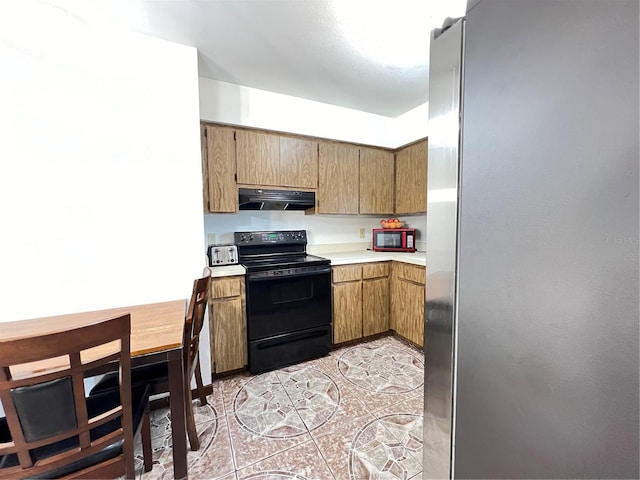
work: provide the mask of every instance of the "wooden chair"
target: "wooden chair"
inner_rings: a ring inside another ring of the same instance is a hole
[[[185,391],[187,406],[186,417],[187,431],[190,445],[192,450],[198,450],[200,445],[196,430],[192,404],[191,385],[191,378],[195,375],[197,390],[201,405],[207,404],[198,356],[200,335],[203,326],[208,296],[208,290],[211,276],[209,275],[194,281],[192,294],[186,314],[183,332],[183,363],[185,371]],[[165,394],[169,392],[168,375],[168,365],[164,362],[157,364],[135,368],[132,372],[132,382],[134,386],[140,384],[151,384],[151,395]],[[117,387],[116,375],[110,374],[102,378],[91,391],[90,396],[102,392],[109,391]]]
[[[124,475],[128,478],[134,479],[134,435],[142,427],[143,448],[145,472],[151,470],[151,444],[148,402],[150,387],[143,385],[132,390],[130,379],[130,314],[58,333],[4,341],[0,341],[0,398],[6,417],[0,419],[0,478],[116,478]],[[84,379],[87,373],[111,362],[119,362],[119,388],[92,398],[85,398]],[[41,362],[42,368],[36,367],[24,368],[29,362]]]

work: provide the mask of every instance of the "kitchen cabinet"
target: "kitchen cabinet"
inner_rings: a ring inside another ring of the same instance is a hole
[[[278,186],[279,157],[279,138],[277,135],[247,130],[237,130],[236,135],[237,161],[237,182],[241,184],[248,184],[270,186]]]
[[[201,125],[201,143],[203,180],[204,212],[210,212],[233,213],[238,211],[238,197],[235,177],[236,171],[236,147],[234,139],[234,129],[212,125]]]
[[[212,372],[217,374],[243,368],[247,365],[246,299],[245,294],[245,280],[243,276],[212,278],[210,286],[210,306],[209,310],[210,342],[212,357]]]
[[[399,262],[393,262],[391,284],[391,329],[401,336],[419,346],[423,348],[424,338],[424,315],[425,293],[425,278],[426,272],[425,267],[412,265]]]
[[[359,161],[359,214],[390,214],[394,212],[394,155],[391,151],[372,148],[360,147],[359,152],[360,156]]]
[[[396,152],[395,159],[395,214],[403,214],[422,213],[426,212],[427,204],[427,199],[426,195],[427,189],[427,139],[403,148]]]
[[[318,176],[317,213],[332,214],[359,214],[359,194],[358,190],[359,180],[359,148],[355,145],[325,142],[320,142],[319,147],[319,157],[318,161],[319,169]]]
[[[333,343],[337,344],[352,340],[362,338],[362,284],[360,280],[356,282],[346,282],[333,285],[333,301],[334,305],[333,316]]]
[[[312,138],[282,135],[278,133],[208,124],[201,124],[204,211],[212,213],[234,213],[238,211],[238,185],[290,189],[317,190],[316,214],[369,214],[376,215],[426,213],[427,139],[393,152],[385,149],[330,141],[320,142]]]
[[[274,134],[249,130],[236,130],[237,163],[237,183],[250,185],[303,188],[316,188],[318,173],[318,153],[317,142],[308,139],[282,136]]]
[[[286,187],[294,187],[316,189],[318,184],[318,142],[301,138],[287,137],[281,136],[279,144],[280,152],[279,175],[280,173],[279,185]]]
[[[363,264],[362,282],[363,284],[362,290],[363,302],[363,337],[389,331],[389,310],[390,300],[389,296],[390,292],[389,285],[389,262],[382,263]]]
[[[337,344],[384,332],[389,329],[389,266],[387,261],[379,263],[336,266],[332,268],[333,280],[333,343]]]

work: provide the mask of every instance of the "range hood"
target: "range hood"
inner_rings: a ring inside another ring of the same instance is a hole
[[[315,193],[311,192],[282,190],[273,190],[259,189],[239,188],[239,210],[304,210],[315,207]]]

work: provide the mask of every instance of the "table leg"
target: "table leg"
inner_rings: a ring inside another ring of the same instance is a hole
[[[184,373],[181,349],[169,352],[168,361],[168,375],[170,395],[171,426],[172,430],[173,456],[174,479],[180,479],[187,478],[187,455],[186,432],[186,406],[184,390]]]

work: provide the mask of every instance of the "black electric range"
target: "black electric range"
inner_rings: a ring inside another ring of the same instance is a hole
[[[238,250],[238,261],[246,268],[246,303],[249,370],[254,373],[270,370],[327,354],[331,351],[332,338],[331,319],[331,269],[329,260],[306,253],[307,237],[305,230],[281,231],[234,232],[234,241]]]

